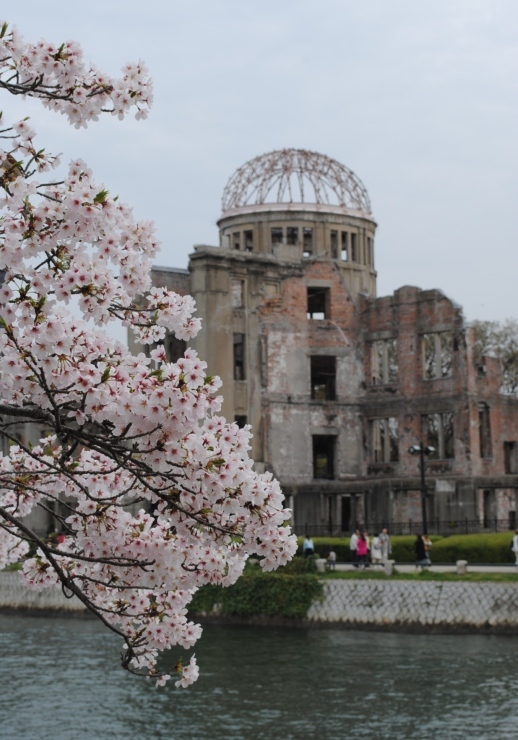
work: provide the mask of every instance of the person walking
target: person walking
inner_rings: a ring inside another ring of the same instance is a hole
[[[328,554],[327,561],[327,567],[329,571],[335,571],[337,558],[336,551],[335,553],[332,549]]]
[[[357,545],[359,534],[359,529],[356,529],[351,536],[350,541],[350,548],[352,555],[352,559],[353,565],[356,569],[358,567],[357,552]]]
[[[381,565],[383,561],[382,558],[382,552],[380,540],[380,535],[376,535],[372,540],[371,545],[371,561],[373,565]]]
[[[303,551],[304,557],[308,557],[314,555],[314,544],[312,540],[309,536],[310,535],[306,535],[306,538],[303,544]]]
[[[367,539],[364,533],[360,530],[357,541],[356,546],[357,561],[358,565],[361,569],[365,568],[367,564],[368,548],[368,544]]]
[[[425,547],[426,557],[428,561],[428,565],[431,565],[431,554],[432,542],[430,538],[427,533],[424,533],[422,537],[423,539],[424,545]]]
[[[515,555],[515,565],[518,569],[518,529],[516,529],[513,538],[511,548]]]
[[[381,560],[383,564],[388,560],[389,556],[392,552],[392,549],[390,537],[387,528],[383,528],[378,538],[379,540],[381,551]]]
[[[425,542],[422,535],[418,534],[415,542],[416,568],[420,567],[423,569],[427,568],[431,564],[426,552]]]

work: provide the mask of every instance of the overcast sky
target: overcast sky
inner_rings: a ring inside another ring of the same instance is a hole
[[[68,127],[64,119],[29,101],[24,104],[1,93],[0,107],[8,117],[30,115],[41,146],[63,153],[63,161],[82,156],[94,170],[97,180],[132,206],[138,217],[155,220],[163,248],[156,264],[185,267],[194,243],[216,244],[222,190],[235,169],[258,154],[285,147],[306,148],[329,155],[351,168],[368,188],[378,228],[375,246],[379,295],[385,295],[406,284],[440,289],[462,306],[467,319],[501,319],[518,315],[517,141],[518,101],[518,2],[514,0],[181,0],[90,0],[85,4],[61,0],[26,0],[11,7],[4,19],[17,25],[26,39],[79,40],[88,60],[114,75],[126,61],[145,60],[155,81],[155,103],[148,121],[119,121],[110,117],[79,132]]]

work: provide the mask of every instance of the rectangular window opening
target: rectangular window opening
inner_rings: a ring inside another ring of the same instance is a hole
[[[430,454],[430,457],[436,459],[452,459],[454,455],[453,413],[449,412],[442,413],[423,415],[422,420],[423,442],[426,446],[435,448],[435,452]]]
[[[351,233],[351,256],[350,258],[352,262],[357,262],[358,260],[357,247],[357,234],[353,233]]]
[[[503,443],[504,455],[504,470],[506,474],[516,474],[518,471],[518,466],[517,441],[506,441]]]
[[[333,259],[338,259],[338,231],[334,230],[330,230],[330,236],[331,258]]]
[[[482,458],[488,458],[492,457],[492,446],[490,424],[490,415],[489,406],[482,402],[479,406],[479,434],[480,454]]]
[[[233,338],[234,362],[234,380],[240,381],[246,379],[245,368],[245,335],[241,333],[234,333]]]
[[[348,232],[342,230],[341,235],[341,260],[344,261],[348,261]]]
[[[303,230],[303,256],[308,257],[312,255],[313,251],[313,229],[305,227]]]
[[[432,379],[452,377],[452,364],[454,344],[453,332],[447,331],[445,332],[435,332],[422,335],[422,349],[423,377],[426,379]]]
[[[247,425],[247,416],[245,415],[236,415],[234,418],[235,423],[237,424],[239,428],[245,428],[243,427]]]
[[[374,463],[388,463],[399,461],[398,439],[398,420],[393,417],[388,418],[376,419],[371,420],[371,456]]]
[[[377,385],[395,384],[398,380],[397,340],[394,338],[383,340],[379,340],[372,342],[371,351],[371,372],[372,384]]]
[[[318,401],[334,401],[336,398],[336,358],[333,356],[323,356],[317,355],[310,358],[311,364],[311,399]]]
[[[253,231],[251,230],[246,230],[244,233],[244,238],[245,250],[250,252],[253,251]]]
[[[234,279],[232,281],[232,306],[236,308],[243,306],[243,296],[244,280]]]
[[[493,513],[493,500],[494,498],[492,490],[483,490],[483,525],[485,529],[491,527],[491,520],[494,518]]]
[[[232,235],[233,249],[236,250],[240,250],[240,243],[241,245],[240,238],[240,232],[234,232]]]
[[[312,439],[313,443],[313,477],[316,479],[334,479],[334,458],[335,436],[329,435],[314,435]]]
[[[307,318],[320,320],[329,318],[329,296],[330,292],[329,288],[311,287],[307,287]]]
[[[175,363],[182,357],[183,357],[187,348],[187,343],[185,340],[179,339],[173,334],[168,332],[165,339],[164,344],[166,354],[167,362],[171,363]]]
[[[286,232],[286,240],[288,245],[298,245],[298,227],[287,227]]]
[[[283,229],[278,227],[275,227],[271,228],[271,242],[272,246],[278,245],[283,243]]]

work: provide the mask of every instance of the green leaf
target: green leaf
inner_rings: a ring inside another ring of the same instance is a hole
[[[103,189],[95,196],[93,202],[98,204],[102,204],[106,202],[106,199],[109,191]]]

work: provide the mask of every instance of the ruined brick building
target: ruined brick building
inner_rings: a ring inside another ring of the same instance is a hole
[[[153,282],[194,296],[205,327],[193,344],[212,371],[223,379],[224,416],[253,426],[253,456],[259,469],[271,470],[280,481],[293,514],[296,531],[348,533],[357,522],[375,529],[386,523],[395,531],[418,530],[422,516],[420,458],[409,454],[410,446],[423,444],[436,450],[425,459],[428,527],[454,530],[515,527],[518,487],[517,451],[518,429],[518,399],[501,394],[499,361],[478,356],[470,329],[464,323],[461,309],[440,291],[404,286],[388,297],[376,298],[375,223],[366,189],[350,170],[325,156],[299,150],[283,150],[258,157],[237,170],[225,188],[219,227],[219,246],[195,246],[187,270],[155,268]],[[173,360],[182,349],[181,343],[168,337],[168,351]]]

